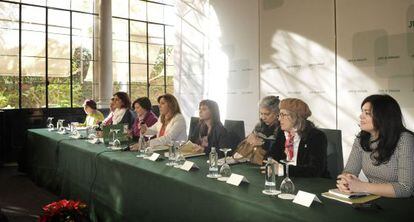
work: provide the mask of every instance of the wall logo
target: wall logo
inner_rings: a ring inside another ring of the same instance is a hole
[[[410,20],[412,21],[409,21],[409,26],[408,27],[412,29],[414,29],[414,20]]]

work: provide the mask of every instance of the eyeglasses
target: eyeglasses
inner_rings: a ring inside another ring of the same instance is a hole
[[[289,116],[291,115],[289,114],[283,113],[279,113],[277,117],[281,119],[285,119]]]

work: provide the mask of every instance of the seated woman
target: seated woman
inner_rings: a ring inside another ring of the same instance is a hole
[[[148,135],[155,135],[158,137],[149,141],[151,147],[170,144],[171,142],[178,141],[187,141],[186,124],[185,119],[181,113],[179,105],[177,99],[173,95],[169,94],[165,94],[157,98],[159,105],[160,112],[160,116],[156,124],[155,124],[149,128],[145,124],[141,125],[141,130],[143,134]]]
[[[366,192],[380,196],[391,197],[409,197],[414,195],[414,137],[413,133],[404,127],[402,113],[400,107],[395,99],[388,95],[371,95],[364,99],[361,105],[360,124],[361,131],[356,137],[347,163],[343,173],[338,176],[337,185],[339,190],[347,193],[354,192]],[[358,177],[361,169],[368,179],[368,182],[361,181]]]
[[[195,128],[193,132],[190,136],[189,140],[197,145],[198,151],[205,152],[207,156],[211,152],[211,147],[222,148],[228,148],[229,144],[226,130],[223,125],[220,121],[220,116],[218,104],[214,101],[210,100],[202,100],[199,104],[199,118],[200,116],[199,124]]]
[[[152,105],[148,97],[142,97],[135,100],[132,105],[135,111],[137,116],[132,126],[132,137],[136,140],[138,140],[140,136],[141,126],[143,124],[144,124],[149,127],[150,127],[156,123],[158,119],[156,115],[152,112]]]
[[[278,118],[280,123],[280,129],[278,132],[274,146],[271,147],[270,155],[277,161],[284,160],[288,160],[292,161],[292,165],[289,166],[289,172],[291,176],[302,177],[329,177],[329,174],[327,170],[327,140],[326,136],[322,131],[318,130],[312,122],[306,119],[312,114],[307,104],[300,99],[292,98],[288,98],[281,101],[279,105],[280,110]]]
[[[131,129],[134,121],[134,115],[130,109],[131,103],[128,94],[124,92],[118,92],[113,95],[114,101],[114,105],[115,109],[113,112],[112,118],[107,121],[108,126],[109,125],[124,124],[128,124],[128,128]]]
[[[94,100],[86,99],[83,105],[85,113],[87,114],[85,121],[82,125],[81,123],[80,126],[95,126],[97,125],[104,120],[104,117],[102,113],[98,110],[97,109],[97,105],[95,101]]]
[[[277,131],[279,127],[278,115],[279,113],[279,104],[280,102],[279,97],[273,96],[265,96],[261,101],[259,105],[260,118],[260,122],[255,126],[254,130],[247,138],[247,142],[253,145],[258,146],[262,146],[265,151],[269,152],[271,148],[275,141],[277,135]],[[263,138],[264,135],[267,138]]]

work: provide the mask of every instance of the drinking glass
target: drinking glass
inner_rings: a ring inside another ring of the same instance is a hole
[[[53,121],[54,117],[48,117],[47,120],[47,126],[49,131],[55,130],[54,129]]]
[[[231,170],[229,164],[227,162],[227,155],[228,151],[232,151],[231,150],[230,148],[221,148],[220,151],[222,151],[224,154],[224,163],[221,167],[220,169],[220,173],[221,177],[218,178],[218,180],[223,181],[227,181],[228,179],[231,175]]]
[[[284,199],[291,200],[295,198],[295,188],[294,184],[290,178],[289,177],[289,166],[291,163],[291,161],[281,160],[280,162],[284,164],[285,164],[286,176],[282,182],[281,183],[280,188],[280,192],[281,192],[278,197],[282,199]]]

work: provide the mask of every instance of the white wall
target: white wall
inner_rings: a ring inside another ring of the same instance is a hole
[[[179,99],[185,116],[188,121],[190,116],[198,116],[198,103],[203,99],[211,99],[219,102],[222,120],[227,119],[244,120],[247,132],[251,130],[257,121],[257,102],[259,97],[258,68],[259,33],[258,28],[258,2],[249,0],[226,0],[184,1],[177,2],[178,24],[176,28],[177,32],[176,62],[177,72],[175,79],[175,94]]]
[[[251,130],[258,118],[257,107],[259,99],[269,94],[278,95],[282,98],[295,97],[305,100],[309,105],[313,113],[311,119],[321,128],[337,128],[342,130],[344,159],[347,160],[354,137],[358,130],[357,124],[361,101],[368,95],[376,93],[388,93],[398,100],[403,110],[407,127],[414,130],[414,49],[414,27],[410,27],[410,21],[414,21],[414,0],[336,0],[336,8],[333,0],[209,0],[180,0],[178,10],[180,19],[177,38],[179,42],[176,53],[178,72],[176,79],[176,94],[179,98],[187,116],[196,114],[198,103],[202,98],[210,98],[218,101],[224,118],[245,120],[247,132]]]

